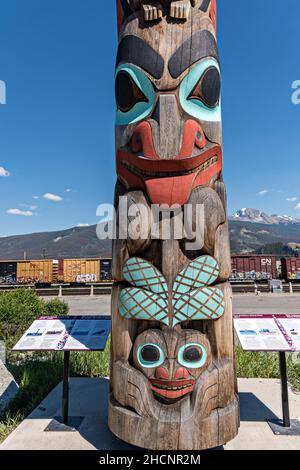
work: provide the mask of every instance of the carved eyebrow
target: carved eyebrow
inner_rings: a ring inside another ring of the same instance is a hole
[[[174,79],[178,78],[186,69],[196,62],[207,57],[212,57],[219,61],[217,46],[216,41],[212,33],[207,30],[203,30],[194,34],[179,47],[172,56],[168,64],[169,72]]]
[[[127,62],[139,66],[152,75],[155,79],[159,79],[162,77],[164,70],[164,61],[162,57],[149,45],[144,41],[136,36],[130,35],[126,35],[121,41],[118,50],[116,65],[118,66],[120,62]]]

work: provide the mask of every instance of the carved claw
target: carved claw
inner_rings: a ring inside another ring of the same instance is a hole
[[[159,421],[159,416],[161,408],[161,404],[154,399],[148,380],[142,373],[131,367],[127,361],[120,360],[114,363],[113,385],[114,395],[115,399],[124,406],[128,406],[135,410],[139,415],[146,418],[151,417]]]
[[[156,5],[150,4],[143,4],[142,6],[144,14],[144,20],[147,22],[158,20],[160,20],[162,18],[163,14],[163,10],[161,5],[160,4]]]
[[[163,5],[169,7],[169,14],[171,18],[179,19],[185,21],[189,16],[191,9],[191,4],[193,8],[198,0],[130,0],[130,4],[131,8],[135,11],[142,8],[145,22],[150,22],[160,20],[163,16]]]
[[[170,17],[173,18],[183,20],[187,20],[189,16],[191,8],[191,5],[190,0],[183,0],[177,1],[179,0],[175,0],[171,2],[170,7]]]

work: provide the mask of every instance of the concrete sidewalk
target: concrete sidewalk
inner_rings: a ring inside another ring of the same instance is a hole
[[[236,314],[254,314],[259,313],[263,314],[274,313],[287,313],[300,314],[300,295],[296,294],[292,295],[288,294],[263,294],[259,296],[255,296],[254,294],[233,294],[233,312]],[[97,295],[93,297],[87,296],[65,296],[59,299],[69,304],[70,314],[73,315],[110,315],[111,309],[111,295]],[[52,297],[46,297],[45,300],[50,300]]]
[[[70,380],[70,415],[85,417],[78,432],[70,433],[44,432],[52,417],[60,414],[61,392],[61,384],[56,387],[40,405],[8,438],[0,447],[0,450],[129,450],[134,448],[122,442],[111,434],[107,426],[107,413],[108,379],[87,379],[75,378]],[[265,420],[281,416],[280,385],[279,380],[255,379],[240,379],[239,384],[241,404],[241,429],[238,437],[226,446],[226,449],[234,450],[257,449],[269,450],[300,449],[300,437],[280,437],[274,435]],[[290,407],[292,419],[300,419],[300,396],[290,391]]]
[[[69,307],[69,314],[72,315],[110,315],[111,311],[111,295],[99,295],[91,297],[89,296],[77,296],[65,296],[58,298],[63,302],[67,303]],[[47,302],[52,299],[56,299],[59,297],[46,297],[44,298]]]

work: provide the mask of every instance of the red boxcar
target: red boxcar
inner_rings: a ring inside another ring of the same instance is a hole
[[[266,281],[270,279],[274,279],[278,278],[276,259],[276,256],[270,255],[237,255],[232,257],[232,268],[231,281]]]
[[[300,281],[300,258],[282,258],[281,262],[282,264],[282,277],[287,281]]]

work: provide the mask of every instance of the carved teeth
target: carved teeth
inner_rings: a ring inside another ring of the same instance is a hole
[[[150,177],[161,177],[178,176],[182,176],[204,171],[214,165],[218,160],[218,156],[214,156],[196,168],[191,170],[174,172],[165,172],[167,173],[159,172],[153,172],[145,170],[140,169],[134,166],[128,162],[124,160],[122,161],[122,165],[130,171],[130,172],[139,176]]]
[[[177,387],[169,387],[157,384],[153,384],[154,387],[160,389],[170,391],[177,391],[187,389],[192,387],[192,384],[185,385]]]

